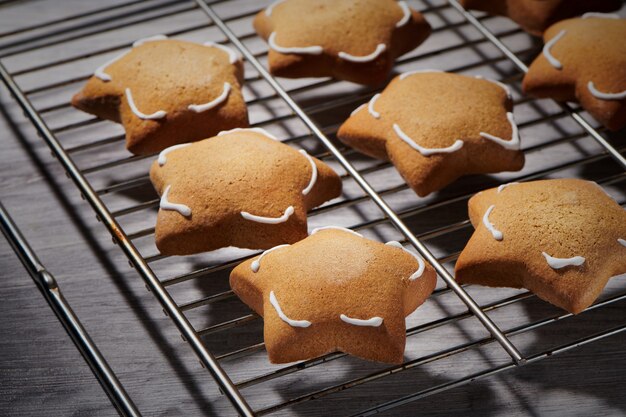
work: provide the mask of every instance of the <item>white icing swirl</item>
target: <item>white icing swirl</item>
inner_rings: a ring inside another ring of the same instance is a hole
[[[487,81],[495,84],[502,88],[506,93],[508,98],[512,100],[512,92],[509,86],[506,84],[497,80],[486,78],[481,75],[476,75],[475,78],[478,79]]]
[[[182,144],[179,144],[171,146],[165,149],[160,152],[158,158],[158,162],[159,166],[164,166],[167,160],[166,155],[170,152],[174,150],[183,148],[191,145],[191,143],[186,143]]]
[[[378,327],[383,323],[383,319],[380,317],[374,317],[365,320],[361,319],[357,319],[349,317],[341,313],[340,318],[341,320],[349,324],[357,326]]]
[[[596,98],[603,100],[620,100],[626,98],[626,90],[616,93],[608,93],[599,91],[594,85],[593,81],[589,81],[587,85],[588,89],[592,95]]]
[[[494,238],[494,239],[498,241],[502,241],[503,239],[503,235],[501,231],[497,230],[491,222],[490,223],[489,217],[491,213],[495,207],[495,205],[491,205],[486,211],[482,219],[483,223],[485,226],[490,232]]]
[[[416,70],[405,72],[399,75],[399,79],[402,80],[412,75],[423,73],[430,73],[434,72],[436,73],[440,73],[444,72],[444,71],[436,69],[422,69],[420,70]]]
[[[225,52],[229,55],[229,61],[231,64],[235,64],[237,62],[241,59],[241,56],[232,49],[221,44],[215,42],[209,41],[203,43],[204,46],[213,47],[220,49]]]
[[[231,83],[225,82],[223,86],[223,91],[218,97],[213,100],[206,103],[200,104],[189,104],[188,109],[194,112],[199,113],[212,109],[216,107],[226,101],[230,93],[231,89]]]
[[[403,13],[403,16],[395,25],[396,28],[400,28],[408,23],[411,17],[411,11],[405,1],[400,1],[399,0],[398,5],[401,9]]]
[[[273,291],[270,291],[269,299],[271,304],[274,308],[281,319],[288,324],[293,327],[297,327],[306,328],[310,326],[312,322],[305,320],[295,320],[291,319],[284,314]]]
[[[620,244],[625,247],[626,247],[626,239],[618,238],[617,240],[619,244]]]
[[[506,188],[512,185],[519,184],[519,182],[511,182],[509,183],[503,184],[499,186],[498,185],[497,191],[498,195],[500,193]]]
[[[339,230],[347,232],[362,238],[364,236],[350,229],[342,227],[336,226],[322,226],[324,227],[320,227],[313,229],[310,235],[313,235],[321,231],[326,230]]]
[[[562,65],[560,61],[553,56],[551,52],[551,48],[566,34],[566,30],[561,30],[560,32],[544,45],[543,50],[543,54],[550,64],[557,69],[562,69]]]
[[[163,110],[157,111],[151,114],[145,114],[140,111],[135,104],[132,95],[130,88],[126,88],[125,93],[129,106],[132,112],[139,118],[143,120],[152,120],[161,119],[165,117],[167,113]]]
[[[309,183],[302,191],[302,195],[307,195],[311,191],[315,184],[317,180],[318,174],[317,167],[314,160],[311,157],[306,151],[307,150],[300,150],[299,152],[306,157],[309,162],[311,166],[311,177]]]
[[[112,77],[107,73],[105,71],[106,68],[123,57],[131,51],[127,51],[117,56],[106,62],[97,68],[94,73],[94,76],[105,82],[108,82],[112,80]]]
[[[358,63],[364,63],[373,61],[379,57],[387,48],[386,44],[379,43],[373,53],[363,56],[358,56],[352,55],[342,51],[338,52],[338,57],[344,60],[353,62]]]
[[[268,41],[270,48],[280,53],[285,54],[303,54],[320,55],[323,51],[323,47],[315,45],[311,46],[303,47],[283,47],[278,45],[275,40],[276,34],[275,32],[272,32],[269,37]]]
[[[277,141],[279,141],[280,140],[268,132],[264,129],[260,128],[235,128],[228,130],[219,132],[216,136],[221,136],[233,133],[250,131],[258,133],[263,135],[270,139]]]
[[[137,47],[142,45],[148,42],[150,42],[169,39],[166,35],[160,34],[159,34],[145,38],[137,40],[132,44],[132,47]]]
[[[561,269],[568,266],[581,266],[585,262],[585,258],[581,256],[577,256],[569,258],[558,258],[550,256],[546,252],[542,252],[542,254],[545,258],[549,266],[554,269]]]
[[[282,244],[269,249],[265,251],[255,260],[251,263],[251,269],[253,273],[257,273],[259,271],[260,267],[260,263],[263,258],[264,257],[268,254],[278,249],[285,247],[290,246],[289,244]]]
[[[289,206],[281,216],[276,218],[260,216],[254,215],[247,212],[242,211],[240,214],[244,219],[260,223],[269,224],[277,224],[286,222],[289,218],[294,212],[294,206]]]
[[[380,96],[380,93],[374,95],[371,99],[368,104],[368,111],[370,115],[376,119],[380,119],[381,116],[379,112],[377,112],[374,108],[374,106],[376,102]]]
[[[512,136],[510,140],[505,140],[496,136],[483,132],[479,132],[480,136],[486,139],[493,141],[506,149],[511,150],[520,150],[520,140],[518,128],[515,122],[514,118],[513,113],[507,112],[506,116],[511,126],[512,132]]]
[[[172,185],[168,185],[165,189],[161,197],[159,207],[163,210],[167,210],[176,211],[182,215],[186,217],[190,216],[193,213],[190,207],[184,204],[172,203],[168,201],[168,197],[171,186]]]
[[[583,20],[584,19],[591,18],[597,18],[616,19],[620,19],[620,16],[616,14],[607,13],[591,12],[587,12],[582,15]]]
[[[369,104],[367,103],[363,103],[354,110],[351,112],[350,116],[353,116],[366,106]]]
[[[265,13],[267,17],[271,16],[273,9],[281,3],[282,3],[286,0],[276,0],[265,9]]]
[[[463,141],[458,139],[451,146],[443,148],[426,148],[419,145],[415,142],[407,135],[405,134],[397,124],[393,124],[393,128],[397,136],[411,147],[419,152],[424,156],[428,157],[434,154],[443,153],[451,153],[457,151],[463,147]]]
[[[409,278],[410,281],[413,281],[418,278],[422,276],[425,269],[425,263],[423,259],[418,255],[413,253],[405,248],[400,242],[394,241],[390,241],[384,244],[386,245],[395,247],[403,250],[412,256],[417,260],[418,264],[418,268]]]

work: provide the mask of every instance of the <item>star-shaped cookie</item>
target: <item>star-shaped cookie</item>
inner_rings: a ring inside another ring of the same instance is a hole
[[[313,358],[329,352],[340,351],[366,359],[394,363],[402,362],[406,339],[405,317],[422,304],[435,288],[436,276],[433,268],[416,255],[406,250],[397,242],[380,243],[367,239],[348,229],[329,227],[314,230],[309,237],[293,245],[281,245],[265,252],[260,256],[242,263],[233,270],[230,277],[230,286],[243,302],[264,318],[264,338],[270,362],[282,363]]]
[[[126,132],[126,146],[130,152],[141,155],[155,153],[175,144],[200,140],[214,135],[223,130],[248,126],[247,108],[241,92],[241,85],[243,78],[243,63],[235,52],[221,45],[209,42],[203,45],[179,40],[167,40],[159,36],[135,42],[132,49],[99,67],[81,91],[72,98],[72,105],[81,110],[122,124]]]
[[[544,34],[545,45],[542,52],[533,62],[523,81],[523,88],[526,93],[538,97],[548,97],[561,101],[577,101],[597,120],[610,130],[618,130],[626,126],[626,19],[621,19],[616,15],[594,14],[586,14],[581,18],[566,20],[551,26]]]
[[[575,179],[556,179],[504,185],[475,195],[469,202],[469,216],[475,231],[456,263],[456,279],[461,283],[477,284],[496,287],[526,288],[541,298],[572,313],[579,313],[593,303],[611,277],[626,272],[626,211],[604,192],[596,183]]]
[[[216,137],[189,144],[176,145],[162,151],[150,169],[150,178],[161,198],[155,233],[156,245],[163,255],[186,255],[231,246],[254,249],[266,249],[284,243],[293,243],[307,236],[307,211],[341,194],[341,179],[329,166],[310,156],[303,150],[297,151],[278,141],[261,128],[224,131]]]
[[[609,12],[619,9],[622,4],[622,0],[459,0],[463,7],[470,9],[484,11],[494,15],[507,16],[517,23],[527,32],[539,36],[552,24],[561,20],[577,16],[587,12]]]
[[[343,142],[361,152],[380,159],[390,159],[413,190],[420,196],[439,190],[463,175],[518,170],[524,166],[524,155],[519,149],[520,143],[517,127],[513,118],[510,93],[507,87],[499,82],[432,70],[424,70],[405,73],[395,78],[381,94],[376,94],[369,102],[356,109],[349,118],[340,128],[337,136]]]
[[[382,0],[278,0],[256,16],[254,26],[258,34],[269,42],[268,60],[270,72],[274,75],[291,78],[328,76],[363,84],[378,84],[386,79],[396,58],[414,49],[428,37],[431,29],[422,15],[408,7],[405,1]]]

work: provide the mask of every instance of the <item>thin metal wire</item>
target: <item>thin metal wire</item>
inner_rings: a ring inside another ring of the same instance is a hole
[[[88,364],[107,395],[121,416],[140,417],[141,414],[117,377],[108,364],[106,360],[99,350],[65,298],[54,276],[45,268],[28,242],[2,203],[0,201],[0,229],[38,288]]]

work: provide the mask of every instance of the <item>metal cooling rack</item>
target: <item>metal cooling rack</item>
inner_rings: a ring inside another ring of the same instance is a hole
[[[507,19],[466,12],[455,0],[417,0],[408,2],[427,17],[434,30],[427,43],[396,61],[397,72],[430,67],[499,79],[512,86],[527,165],[521,172],[463,178],[444,190],[426,198],[417,198],[388,163],[372,160],[342,146],[334,137],[337,128],[352,110],[380,90],[327,79],[275,80],[265,69],[267,46],[253,33],[251,21],[262,5],[253,0],[211,1],[135,0],[0,34],[0,73],[7,87],[130,262],[239,414],[366,415],[405,412],[412,402],[626,330],[626,324],[611,310],[624,311],[626,292],[618,277],[611,282],[599,300],[576,318],[541,301],[526,291],[457,285],[452,277],[453,264],[471,233],[465,203],[473,193],[502,183],[552,177],[579,177],[597,181],[623,205],[626,201],[626,145],[573,106],[521,96],[519,84],[528,63],[539,51],[540,45]],[[189,40],[214,40],[238,49],[245,56],[246,76],[245,95],[253,125],[267,129],[287,143],[298,146],[328,163],[343,176],[344,195],[310,212],[309,227],[336,224],[353,228],[373,239],[399,240],[415,249],[436,268],[440,279],[434,295],[408,319],[405,363],[395,366],[365,362],[337,352],[289,365],[270,365],[264,353],[261,319],[238,300],[227,286],[229,270],[256,252],[231,248],[184,258],[163,256],[157,252],[152,239],[158,201],[146,174],[153,157],[130,156],[124,149],[122,128],[71,109],[69,99],[98,65],[131,46],[133,40],[158,33]]]

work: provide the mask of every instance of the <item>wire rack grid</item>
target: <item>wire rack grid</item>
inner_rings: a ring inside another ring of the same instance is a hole
[[[380,90],[327,79],[277,80],[266,71],[267,46],[251,30],[251,20],[261,7],[253,0],[182,1],[138,0],[61,18],[0,34],[0,75],[21,107],[142,278],[240,415],[290,414],[370,415],[388,411],[395,413],[419,399],[612,335],[626,329],[619,317],[606,321],[608,310],[623,307],[626,295],[616,278],[594,305],[577,318],[551,307],[526,291],[459,286],[451,274],[455,260],[471,232],[465,204],[473,193],[506,182],[570,176],[596,180],[623,205],[626,200],[626,148],[617,146],[617,136],[604,131],[574,106],[521,96],[519,82],[540,45],[508,20],[465,11],[455,0],[425,0],[409,2],[433,25],[433,33],[426,43],[397,61],[396,72],[430,67],[499,79],[514,88],[517,116],[528,163],[522,172],[466,177],[436,195],[418,199],[388,163],[371,160],[339,144],[334,136],[339,125],[353,109]],[[376,240],[397,240],[414,248],[437,269],[439,280],[435,293],[407,322],[407,350],[404,364],[395,366],[367,363],[337,352],[294,364],[276,366],[267,363],[262,340],[262,320],[236,299],[227,282],[229,270],[256,252],[232,249],[182,258],[160,255],[152,243],[158,198],[150,186],[146,171],[154,156],[129,156],[123,149],[124,135],[120,127],[72,110],[68,100],[99,64],[130,47],[135,39],[159,33],[190,40],[214,40],[238,49],[245,58],[246,82],[244,91],[253,126],[266,128],[289,144],[302,147],[340,172],[344,183],[344,195],[310,212],[309,227],[335,224],[353,228]]]

